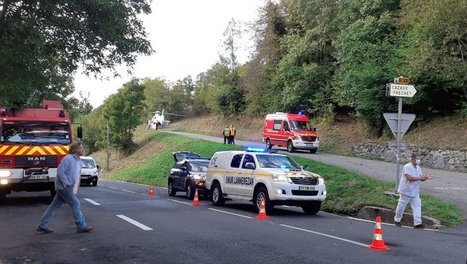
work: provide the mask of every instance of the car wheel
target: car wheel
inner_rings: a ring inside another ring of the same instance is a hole
[[[315,154],[317,151],[317,149],[310,149],[310,153]]]
[[[272,145],[269,138],[268,140],[267,138],[266,143],[266,147],[267,149],[271,149],[272,147]]]
[[[288,152],[294,152],[294,148],[295,149],[292,142],[290,141],[288,141],[287,148]]]
[[[168,186],[168,195],[171,196],[175,196],[176,192],[175,187],[174,189],[172,181],[169,181]]]
[[[186,198],[191,199],[189,200],[193,200],[194,196],[194,189],[191,183],[187,183],[186,188]]]
[[[274,207],[273,203],[270,201],[266,187],[260,187],[255,191],[253,202],[255,206],[257,211],[259,211],[260,210],[262,198],[264,198],[266,210],[266,213],[271,213]]]
[[[322,202],[316,201],[311,201],[313,202],[308,202],[301,205],[302,208],[305,214],[311,215],[315,215],[316,214],[320,211],[321,203]]]
[[[98,179],[97,178],[93,180],[91,184],[91,185],[95,187],[96,186],[97,186]]]
[[[221,188],[219,184],[220,183],[215,183],[212,187],[212,192],[211,196],[213,204],[216,205],[223,205],[225,202],[225,200],[223,196]]]

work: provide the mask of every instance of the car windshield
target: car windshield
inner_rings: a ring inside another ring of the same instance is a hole
[[[12,143],[27,143],[48,144],[52,143],[59,144],[65,144],[67,145],[71,143],[70,138],[70,131],[69,124],[65,122],[42,122],[20,121],[13,122],[6,122],[2,123],[0,141],[3,143],[11,142]]]
[[[93,160],[89,159],[81,159],[82,168],[89,169],[91,169],[95,167],[95,164]]]
[[[294,170],[301,170],[301,168],[294,160],[287,156],[283,155],[258,154],[256,155],[259,165],[259,167],[264,168],[276,168]]]
[[[206,172],[208,167],[209,161],[210,160],[203,160],[201,161],[190,161],[192,169],[192,171],[197,172]]]
[[[307,130],[311,131],[312,130],[312,126],[310,122],[300,121],[290,121],[290,125],[293,130]]]

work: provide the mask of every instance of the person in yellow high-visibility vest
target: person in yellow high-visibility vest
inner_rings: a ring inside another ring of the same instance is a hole
[[[230,129],[229,144],[235,144],[236,128],[232,125],[230,125]]]
[[[230,145],[230,130],[229,126],[226,126],[223,131],[224,140],[224,144],[229,143]]]

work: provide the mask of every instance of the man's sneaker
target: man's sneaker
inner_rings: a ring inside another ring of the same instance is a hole
[[[420,224],[413,227],[416,229],[423,229],[426,227],[424,226],[426,225]]]
[[[75,232],[80,233],[88,233],[92,231],[93,229],[93,227],[91,226],[86,226],[86,227],[79,229]]]
[[[37,227],[36,231],[45,233],[46,234],[53,233],[54,231],[48,228],[41,227]]]
[[[401,222],[397,222],[395,221],[394,223],[396,227],[401,227]]]

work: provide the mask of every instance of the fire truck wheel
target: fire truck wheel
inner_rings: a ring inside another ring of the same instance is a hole
[[[0,204],[4,204],[6,199],[6,191],[1,189],[0,190]]]
[[[52,184],[49,188],[51,197],[55,197],[56,193],[55,186],[53,185]]]
[[[266,147],[267,149],[271,149],[272,147],[272,145],[269,139],[267,139],[266,142]]]

